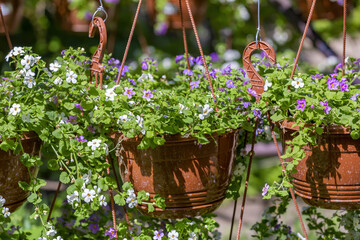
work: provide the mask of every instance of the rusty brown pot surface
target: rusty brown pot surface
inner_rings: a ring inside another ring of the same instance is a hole
[[[339,18],[343,17],[343,6],[339,5],[336,1],[334,2],[333,2],[329,0],[318,0],[316,3],[312,18],[312,20],[323,19],[333,20]],[[312,4],[312,0],[298,0],[298,5],[302,13],[303,18],[306,20],[309,14],[310,9]],[[351,6],[351,1],[348,0],[348,5]]]
[[[143,190],[149,193],[152,198],[156,193],[165,198],[165,202],[166,206],[165,210],[156,207],[154,212],[148,213],[146,205],[138,205],[139,211],[148,216],[173,219],[177,218],[192,217],[205,214],[213,211],[218,208],[224,199],[227,188],[230,182],[235,156],[235,152],[238,142],[238,131],[223,134],[214,136],[215,141],[209,138],[211,142],[205,145],[198,144],[195,138],[191,137],[171,136],[166,138],[165,144],[152,149],[141,150],[136,148],[140,142],[140,140],[132,138],[123,141],[118,157],[119,165],[122,175],[122,179],[132,183],[136,192]],[[115,143],[121,135],[116,134],[112,136]]]
[[[24,5],[23,0],[0,0],[1,5],[5,23],[7,28],[10,33],[14,33],[18,27],[21,21],[23,15]],[[4,33],[4,28],[0,18],[0,33]]]
[[[338,126],[334,125],[327,128],[322,135],[318,136],[318,145],[314,146],[304,145],[306,157],[299,162],[296,173],[292,175],[293,179],[293,184],[295,192],[308,204],[314,206],[329,209],[345,209],[347,210],[360,208],[360,140],[352,140],[349,129],[342,126]],[[291,134],[300,128],[292,128],[293,122],[284,122],[282,125],[283,131],[282,135],[283,139],[283,143],[293,138]]]
[[[25,202],[29,194],[29,192],[24,191],[19,187],[18,182],[21,181],[30,182],[30,178],[28,170],[21,162],[20,159],[21,154],[13,155],[12,151],[6,151],[0,150],[0,195],[4,197],[6,201],[4,206],[9,208],[11,212],[15,211],[19,207]],[[25,153],[27,153],[31,156],[39,155],[40,148],[41,146],[41,142],[37,135],[33,132],[28,132],[30,133],[25,134],[23,139],[21,140]],[[39,168],[31,168],[31,175],[36,176]]]
[[[207,7],[207,0],[189,0],[191,11],[194,18],[195,24],[200,23],[204,18],[206,13]],[[182,29],[181,21],[181,17],[179,9],[179,5],[178,0],[169,0],[168,2],[173,5],[177,8],[177,12],[173,14],[167,16],[167,23],[169,28],[174,29]],[[184,24],[185,28],[192,28],[190,18],[186,6],[185,0],[181,0],[183,18],[184,20]],[[154,24],[156,16],[155,1],[157,0],[147,0],[146,5],[148,13]]]

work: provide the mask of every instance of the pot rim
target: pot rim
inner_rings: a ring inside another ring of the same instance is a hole
[[[329,133],[330,134],[337,134],[348,135],[351,133],[351,129],[348,127],[343,126],[345,125],[340,125],[332,124],[334,125],[322,126],[323,130],[324,128],[324,132],[323,134]],[[293,127],[293,126],[297,122],[293,121],[284,120],[284,121],[280,123],[280,125],[281,129],[285,129],[299,131],[300,129],[301,128],[297,125]],[[310,123],[305,123],[305,126],[310,127],[315,125]]]
[[[189,135],[182,135],[178,133],[179,134],[168,134],[163,136],[163,138],[167,141],[164,143],[178,142],[197,141],[197,138],[193,136]],[[138,136],[138,135],[132,138],[125,137],[122,133],[122,132],[111,131],[109,135],[110,139],[115,139],[124,138],[122,139],[128,142],[138,142],[142,141],[142,137]],[[216,132],[211,135],[205,135],[207,139],[211,140],[211,139],[222,136],[230,134],[235,134],[241,130],[239,129],[232,129],[229,131],[227,131],[221,134],[216,133]]]

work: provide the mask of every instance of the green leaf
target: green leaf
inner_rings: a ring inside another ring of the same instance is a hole
[[[165,139],[160,137],[155,137],[153,140],[154,143],[158,145],[163,145],[165,143]]]
[[[52,132],[52,135],[57,138],[60,139],[62,138],[62,133],[60,129],[56,129],[56,130]]]
[[[74,103],[66,102],[64,105],[64,106],[67,110],[71,110],[74,109],[75,106]]]
[[[315,130],[318,135],[322,135],[324,130],[322,130],[324,129],[320,127],[316,127]]]
[[[360,137],[359,131],[357,130],[353,130],[350,135],[351,135],[351,137],[355,140],[359,139]]]
[[[55,121],[57,118],[57,113],[54,111],[50,111],[46,112],[46,114],[51,121]]]
[[[118,194],[114,196],[114,202],[119,205],[122,206],[124,206],[126,203],[124,198],[119,194]]]
[[[57,160],[55,159],[51,159],[49,160],[47,165],[49,169],[54,171],[59,170],[59,165]]]
[[[37,196],[38,197],[36,193],[32,193],[28,198],[27,200],[31,203],[33,203],[37,200]]]
[[[149,204],[148,207],[148,212],[153,212],[154,211],[154,207],[153,204]]]
[[[19,181],[18,183],[19,187],[25,191],[29,190],[29,184],[23,181]]]
[[[67,172],[62,172],[60,175],[60,181],[65,184],[69,183],[70,182],[70,178]]]

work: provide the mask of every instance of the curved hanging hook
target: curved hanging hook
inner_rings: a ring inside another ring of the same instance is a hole
[[[93,55],[92,60],[90,67],[91,72],[90,77],[90,82],[91,84],[92,75],[95,74],[95,79],[96,87],[98,84],[98,77],[100,77],[100,88],[102,88],[102,79],[103,73],[105,69],[103,65],[101,64],[103,59],[104,54],[106,49],[107,41],[107,36],[106,27],[103,19],[99,17],[95,17],[93,21],[90,22],[89,31],[89,37],[92,38],[95,36],[95,30],[96,30],[95,26],[97,26],[99,30],[100,38],[99,44],[98,47]]]
[[[267,54],[268,59],[274,64],[276,63],[276,54],[273,48],[267,43],[263,41],[254,41],[249,44],[245,49],[243,55],[243,63],[245,70],[247,73],[250,81],[252,85],[252,89],[256,91],[257,96],[257,101],[259,101],[261,95],[264,91],[264,87],[265,83],[261,76],[260,75],[255,69],[251,62],[251,57],[254,51],[258,49],[262,50],[263,51]]]

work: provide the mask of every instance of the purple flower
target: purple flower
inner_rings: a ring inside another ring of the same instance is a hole
[[[123,68],[121,75],[121,76],[125,76],[126,73],[129,72],[129,67],[126,65],[124,65]],[[120,72],[120,66],[118,71]]]
[[[80,142],[87,142],[87,139],[83,138],[85,137],[81,135],[82,136],[77,137],[76,140]]]
[[[164,238],[164,232],[163,234],[162,230],[157,231],[157,230],[154,231],[154,235],[153,239],[156,240],[161,240],[162,238],[163,236]]]
[[[132,87],[125,87],[123,93],[123,95],[125,95],[129,98],[127,99],[131,99],[133,94],[134,96],[135,94],[135,90],[134,92]]]
[[[108,64],[111,68],[112,69],[116,67],[119,68],[121,64],[120,60],[119,59],[111,58],[108,60]]]
[[[313,105],[311,105],[310,108],[313,109],[316,107]]]
[[[177,63],[183,59],[185,57],[182,55],[177,55],[175,58],[175,62]]]
[[[121,1],[119,0],[103,0],[107,3],[110,3],[117,4]]]
[[[340,90],[343,92],[348,92],[349,91],[348,86],[348,82],[347,84],[346,80],[342,80],[340,83]]]
[[[59,103],[58,102],[58,97],[56,95],[52,97],[52,102],[55,104]]]
[[[217,53],[215,52],[213,52],[208,55],[211,57],[211,61],[214,62],[216,62],[220,60],[220,59]]]
[[[77,115],[70,115],[69,118],[70,119],[65,122],[70,123],[74,125],[78,123],[77,119]]]
[[[242,102],[242,104],[244,108],[247,108],[252,105],[251,104],[250,102]]]
[[[256,133],[256,135],[258,135],[262,133],[263,131],[263,129],[261,128],[257,128]]]
[[[239,72],[240,70],[245,78],[246,74],[246,73],[244,69],[240,68],[239,67]]]
[[[167,118],[167,115],[165,114],[162,116],[165,118]]]
[[[247,90],[252,96],[257,97],[259,96],[257,95],[255,90],[253,90],[250,88],[247,89]]]
[[[331,109],[330,105],[329,107],[328,105],[328,101],[322,102],[324,101],[320,101],[320,104],[326,108],[322,109],[324,110],[326,114],[330,114],[329,113]]]
[[[99,226],[96,224],[91,223],[88,228],[93,234],[96,234],[99,230]]]
[[[165,22],[161,22],[163,23],[156,24],[154,31],[155,35],[161,36],[166,34],[168,29],[168,24]]]
[[[143,70],[148,70],[149,66],[148,68],[148,65],[146,61],[143,61],[141,64],[142,71]]]
[[[143,96],[142,97],[146,99],[148,101],[150,101],[153,96],[153,93],[148,89],[149,90],[144,91],[146,90],[143,90]]]
[[[200,56],[196,58],[195,61],[196,64],[201,65],[203,64],[202,57]]]
[[[134,79],[129,79],[129,82],[134,86],[136,86],[136,81],[135,83]]]
[[[306,100],[304,99],[300,99],[302,100],[298,99],[297,102],[298,106],[297,104],[296,109],[301,110],[301,112],[303,112],[306,106]]]
[[[339,82],[334,78],[330,78],[332,79],[328,79],[327,82],[329,90],[338,90],[339,84]]]
[[[110,239],[114,239],[112,238],[116,237],[116,233],[114,229],[111,227],[109,229],[105,231],[105,236],[109,236]]]
[[[66,50],[62,50],[61,53],[62,56],[64,56],[66,52]]]
[[[260,109],[255,108],[254,110],[253,108],[254,115],[255,117],[259,117],[260,118],[261,117],[261,113]]]
[[[90,124],[87,128],[89,132],[94,133],[95,133],[95,127],[91,125]]]
[[[93,213],[94,214],[91,214],[88,220],[93,222],[97,222],[101,219],[100,218],[97,214]]]
[[[183,72],[184,76],[185,75],[191,76],[193,73],[193,71],[189,69],[185,69]]]
[[[230,64],[228,65],[222,70],[222,74],[225,75],[231,75],[231,70],[232,72],[231,65]]]
[[[266,183],[262,190],[262,196],[265,196],[267,194],[269,187],[268,183],[267,185]]]
[[[200,83],[200,80],[192,82],[190,82],[190,89],[198,88]]]
[[[209,74],[211,74],[209,75],[213,78],[217,78],[217,75],[216,75],[218,71],[217,69],[212,69]]]
[[[355,101],[356,101],[359,94],[360,93],[357,93],[351,97],[350,100]]]
[[[268,58],[268,56],[265,51],[261,51],[260,55],[262,59],[267,58]]]
[[[238,85],[235,85],[234,81],[233,81],[229,79],[226,81],[226,87],[229,88],[233,88],[237,86]]]
[[[82,112],[83,110],[83,108],[80,103],[75,103],[75,108],[80,109]]]
[[[315,80],[319,80],[325,75],[321,74],[318,73],[314,75],[311,75],[312,79]]]

